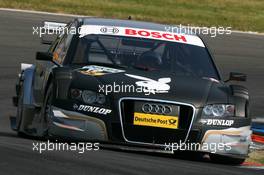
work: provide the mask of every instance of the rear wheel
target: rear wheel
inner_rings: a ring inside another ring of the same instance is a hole
[[[234,165],[238,165],[242,164],[245,160],[244,158],[236,158],[230,157],[219,155],[211,154],[210,157],[211,161],[216,163],[225,164]]]

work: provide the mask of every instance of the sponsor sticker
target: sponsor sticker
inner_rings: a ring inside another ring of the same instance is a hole
[[[205,47],[201,39],[198,37],[194,35],[189,35],[180,33],[176,33],[165,31],[161,31],[145,29],[134,28],[126,27],[109,26],[91,25],[82,25],[79,32],[80,36],[79,37],[81,38],[87,35],[93,34],[110,35],[120,36],[133,37],[151,39],[161,40],[175,42],[188,44],[203,47]]]
[[[178,127],[178,117],[176,116],[169,116],[153,114],[148,114],[136,112],[134,113],[134,117],[133,124],[136,125],[143,126],[158,127],[162,128],[177,129]]]
[[[123,70],[112,68],[102,66],[90,65],[89,66],[85,66],[78,70],[82,73],[82,74],[94,76],[100,76],[108,74],[115,73],[126,72]]]
[[[201,123],[205,125],[212,126],[232,126],[234,124],[234,120],[217,119],[203,119],[199,121],[201,122]]]
[[[111,113],[112,111],[112,110],[104,108],[97,107],[93,106],[85,105],[79,105],[75,104],[74,103],[73,108],[78,111],[91,112],[93,113],[106,115]]]
[[[171,78],[161,78],[157,80],[155,80],[148,78],[136,75],[128,74],[124,74],[127,76],[136,79],[140,80],[142,81],[137,81],[136,84],[137,86],[142,87],[144,92],[150,94],[150,93],[154,94],[159,93],[168,93],[169,89],[170,91],[170,86],[171,85],[167,84],[171,82]]]

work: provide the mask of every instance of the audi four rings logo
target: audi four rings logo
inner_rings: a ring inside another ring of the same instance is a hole
[[[168,105],[163,105],[155,104],[145,103],[144,105],[143,103],[142,110],[142,111],[146,113],[157,114],[170,114],[172,111],[172,107]]]
[[[115,34],[119,32],[119,29],[114,27],[103,27],[99,30],[103,33],[108,34]]]

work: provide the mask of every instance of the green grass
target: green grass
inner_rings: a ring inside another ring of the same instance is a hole
[[[170,24],[178,24],[200,26],[222,26],[227,27],[231,26],[234,29],[248,31],[253,31],[264,32],[264,0],[129,0],[131,1],[123,0],[0,0],[0,7],[26,9],[53,12],[57,12],[74,14],[98,16],[102,17],[119,18],[125,19],[130,15],[137,20],[152,21]]]

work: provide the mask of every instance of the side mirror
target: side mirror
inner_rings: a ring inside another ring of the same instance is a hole
[[[229,79],[224,82],[233,81],[246,81],[247,79],[247,78],[246,74],[233,72],[230,72],[229,77]]]
[[[53,57],[47,52],[37,52],[36,55],[36,60],[48,61],[52,61],[53,59]]]
[[[54,40],[55,42],[55,40],[58,36],[60,34],[63,32],[66,26],[66,23],[54,22],[45,21],[43,24],[43,25],[41,29],[41,42],[42,44],[46,44],[51,45]]]

